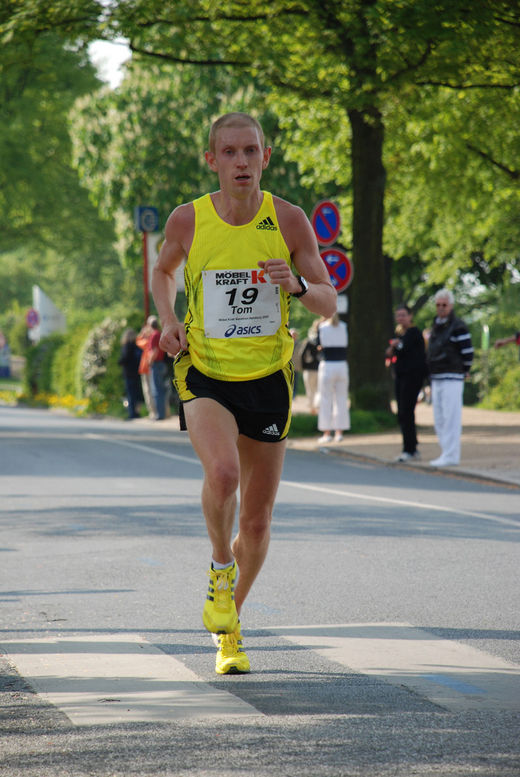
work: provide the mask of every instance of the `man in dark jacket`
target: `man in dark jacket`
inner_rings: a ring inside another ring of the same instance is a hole
[[[441,449],[441,455],[429,463],[438,467],[456,465],[460,463],[460,442],[462,422],[462,408],[464,380],[469,374],[473,358],[473,348],[470,335],[465,323],[453,314],[454,298],[451,291],[443,289],[436,293],[435,300],[437,314],[434,320],[429,340],[427,358],[430,375],[435,429]]]

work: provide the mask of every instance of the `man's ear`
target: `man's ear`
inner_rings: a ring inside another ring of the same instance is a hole
[[[217,172],[217,167],[215,154],[214,153],[210,151],[206,151],[205,154],[205,159],[208,165],[212,171]]]
[[[264,170],[268,167],[272,151],[272,147],[265,147],[263,152],[263,156],[262,169]]]

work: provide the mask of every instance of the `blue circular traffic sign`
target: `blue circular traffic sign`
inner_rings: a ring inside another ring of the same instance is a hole
[[[343,251],[336,248],[329,248],[319,253],[325,264],[334,287],[338,293],[346,289],[352,281],[354,272],[352,262]]]
[[[340,231],[340,215],[337,207],[332,201],[323,201],[316,206],[311,217],[311,221],[318,243],[325,246],[330,245],[336,241]]]

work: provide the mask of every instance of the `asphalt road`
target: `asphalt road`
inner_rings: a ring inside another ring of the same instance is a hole
[[[353,461],[316,451],[289,450],[275,512],[270,555],[242,613],[244,640],[252,666],[251,675],[224,677],[214,675],[214,645],[200,623],[210,553],[200,509],[201,468],[185,435],[166,428],[73,418],[37,410],[0,407],[0,775],[9,777],[142,775],[190,775],[198,777],[329,777],[407,775],[517,777],[520,773],[520,594],[518,586],[520,509],[518,491],[438,474]]]

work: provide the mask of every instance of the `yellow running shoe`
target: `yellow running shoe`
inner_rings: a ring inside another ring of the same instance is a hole
[[[240,623],[232,634],[217,634],[218,646],[215,669],[217,674],[237,674],[250,672],[250,662],[243,648]]]
[[[203,611],[203,623],[208,631],[216,633],[233,633],[238,625],[238,616],[234,600],[234,589],[237,576],[237,566],[235,561],[232,566],[222,570],[214,569],[212,565],[208,573],[210,579],[206,600]]]

